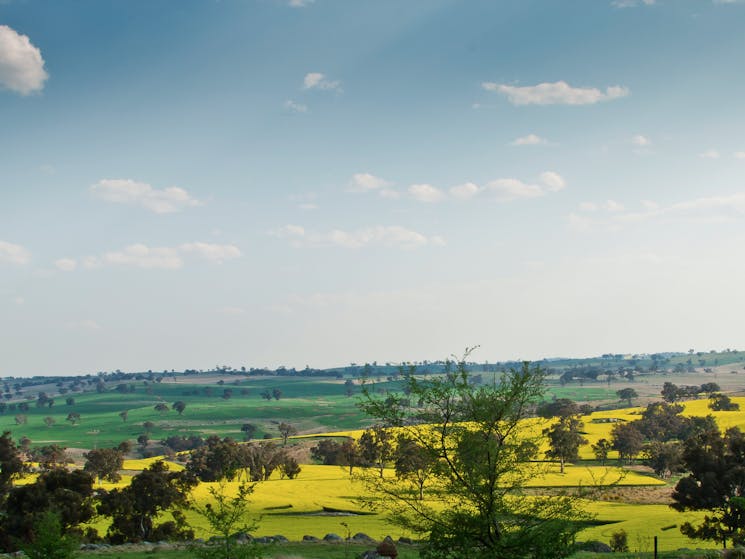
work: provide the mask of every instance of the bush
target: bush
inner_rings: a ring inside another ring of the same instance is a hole
[[[628,552],[628,541],[627,534],[625,530],[621,530],[612,534],[609,544],[612,551],[617,552]]]

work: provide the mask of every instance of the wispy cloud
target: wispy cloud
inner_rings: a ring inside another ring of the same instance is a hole
[[[655,4],[655,0],[612,0],[611,5],[617,8],[630,8],[640,6],[650,6]]]
[[[284,101],[283,107],[288,111],[295,113],[307,113],[308,109],[307,105],[297,102],[291,99]]]
[[[8,263],[16,265],[25,265],[31,260],[31,254],[27,249],[20,245],[0,240],[0,263]]]
[[[158,214],[172,213],[177,212],[185,208],[201,205],[200,201],[192,197],[186,190],[174,186],[163,189],[155,189],[149,184],[128,179],[103,179],[89,188],[93,195],[108,202],[138,206]]]
[[[548,143],[546,139],[532,133],[525,136],[517,138],[511,142],[511,145],[516,146],[530,146],[547,144]]]
[[[28,95],[42,90],[48,75],[44,67],[44,61],[39,49],[32,44],[28,36],[20,34],[6,25],[0,25],[0,89],[7,89],[24,95]]]
[[[565,80],[551,83],[546,82],[531,86],[515,86],[490,82],[485,82],[481,85],[485,90],[502,94],[514,105],[585,105],[622,98],[630,94],[629,88],[619,86],[609,86],[604,92],[596,88],[571,87]]]
[[[708,159],[719,159],[721,155],[716,149],[709,149],[701,153],[699,153],[699,157],[701,158]]]
[[[429,184],[413,184],[408,187],[408,192],[411,197],[421,202],[430,203],[439,202],[445,198],[445,193],[438,188]]]
[[[693,223],[717,223],[728,222],[745,219],[745,192],[739,192],[729,195],[704,197],[683,201],[666,206],[662,206],[652,201],[646,200],[641,201],[641,210],[629,211],[620,203],[610,200],[602,204],[586,203],[580,205],[580,213],[573,213],[568,216],[568,220],[571,227],[581,230],[588,230],[597,228],[616,229],[635,224],[654,220],[681,221]],[[606,211],[606,215],[588,215],[588,213],[601,209]]]
[[[173,247],[151,247],[141,243],[130,245],[120,250],[108,252],[100,256],[90,256],[83,259],[83,267],[90,269],[105,266],[116,266],[149,269],[176,270],[183,267],[187,256],[194,256],[200,259],[218,264],[241,257],[241,252],[236,246],[227,244],[215,244],[200,242],[192,242]]]
[[[649,147],[652,143],[650,139],[643,135],[636,135],[631,138],[632,144],[638,147]]]
[[[342,92],[340,81],[328,79],[325,74],[317,72],[306,73],[303,82],[303,89],[310,90],[317,90],[334,91],[338,93]]]
[[[56,268],[62,271],[69,272],[74,271],[77,267],[77,262],[75,259],[67,258],[59,258],[54,263]]]
[[[289,0],[288,4],[290,7],[299,8],[306,7],[314,3],[316,1],[314,0]]]
[[[322,232],[306,230],[303,226],[290,224],[273,231],[269,234],[277,238],[286,240],[296,247],[314,247],[333,246],[354,249],[377,245],[405,249],[414,249],[429,245],[441,245],[445,243],[440,236],[428,236],[401,226],[377,226],[348,231],[337,229]]]

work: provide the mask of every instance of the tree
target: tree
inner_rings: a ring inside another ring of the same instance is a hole
[[[150,433],[154,428],[155,427],[155,423],[151,421],[145,421],[143,424],[143,429],[144,429],[146,433]]]
[[[24,414],[17,414],[14,418],[15,424],[18,425],[22,425],[27,423],[27,416]]]
[[[632,399],[637,398],[639,394],[632,388],[624,388],[617,391],[616,390],[616,394],[620,400],[626,400],[629,406],[633,405],[632,404]]]
[[[682,447],[680,443],[676,441],[666,442],[653,441],[646,449],[646,453],[648,457],[648,465],[654,470],[655,474],[662,478],[668,478],[674,473],[680,471],[682,464]]]
[[[71,559],[75,557],[79,544],[78,538],[71,534],[64,534],[59,516],[56,512],[48,510],[36,519],[32,528],[34,536],[32,540],[21,544],[20,548],[29,559]]]
[[[75,412],[70,412],[66,418],[66,421],[69,421],[73,426],[77,424],[80,421],[81,417],[79,413]]]
[[[186,407],[186,403],[182,401],[177,401],[173,403],[172,408],[177,411],[178,415],[181,416]]]
[[[210,487],[209,492],[214,502],[203,504],[193,503],[190,508],[204,519],[210,527],[213,534],[219,538],[214,547],[203,546],[194,548],[196,555],[201,559],[251,559],[262,556],[253,544],[238,544],[236,535],[240,533],[247,533],[256,529],[258,523],[247,519],[249,508],[249,502],[248,498],[253,491],[254,485],[242,483],[238,486],[238,492],[228,491],[224,481],[216,487]]]
[[[272,392],[268,389],[264,389],[260,394],[261,398],[266,400],[269,401],[272,399]]]
[[[227,437],[223,439],[214,435],[207,438],[204,445],[192,451],[186,469],[191,474],[202,481],[214,482],[225,479],[233,480],[241,467],[240,450],[239,445],[232,439]]]
[[[536,410],[536,414],[540,417],[547,418],[547,419],[555,417],[566,417],[576,415],[579,413],[579,407],[574,401],[564,398],[560,398],[555,400],[539,404]]]
[[[50,416],[46,416],[43,420],[46,426],[48,427],[52,427],[56,422],[56,420]]]
[[[71,406],[75,405],[75,398],[73,397],[67,397],[66,400],[66,405]]]
[[[187,528],[181,509],[187,506],[189,491],[196,485],[196,481],[185,472],[170,472],[164,462],[158,461],[132,478],[131,483],[126,487],[115,489],[103,495],[97,509],[100,514],[111,517],[112,521],[107,534],[108,539],[113,543],[168,540],[193,538],[193,532]],[[169,511],[173,519],[156,524],[156,520],[163,518],[163,513]]]
[[[688,537],[717,541],[721,541],[726,548],[728,540],[737,545],[743,545],[745,540],[745,436],[738,428],[731,428],[723,435],[718,432],[699,432],[685,441],[683,453],[683,463],[690,473],[678,481],[672,496],[675,503],[670,506],[679,511],[694,510],[705,510],[709,511],[700,525],[694,526],[688,521],[681,526],[681,532]]]
[[[278,467],[280,472],[280,476],[283,478],[294,479],[301,473],[301,468],[299,464],[295,458],[285,453],[284,452]]]
[[[427,449],[417,443],[417,441],[405,435],[399,435],[397,439],[397,443],[393,458],[394,458],[394,467],[396,476],[400,479],[407,480],[412,484],[413,489],[417,492],[419,500],[424,500],[424,486],[428,479],[433,475],[437,462],[434,455]]]
[[[246,423],[242,425],[241,430],[244,434],[245,441],[250,441],[253,437],[257,430],[256,425],[250,423]]]
[[[576,416],[566,416],[560,418],[552,427],[544,429],[543,434],[547,436],[549,444],[549,449],[546,453],[547,458],[551,459],[558,460],[560,464],[560,473],[564,473],[565,462],[578,459],[579,455],[579,447],[587,442],[580,432],[584,425]]]
[[[709,398],[709,402],[708,407],[713,411],[735,411],[739,410],[739,404],[732,402],[728,395],[718,393],[716,394],[712,394]]]
[[[168,405],[162,402],[159,402],[161,403],[157,403],[154,407],[154,410],[158,412],[162,415],[164,413],[168,412],[170,409]]]
[[[283,442],[283,446],[286,446],[287,441],[289,437],[297,434],[297,429],[292,425],[288,423],[281,422],[278,429],[280,433]]]
[[[120,412],[119,415],[123,422],[126,422],[128,418],[128,414],[129,412],[128,410],[124,410]]]
[[[611,431],[613,449],[618,451],[620,459],[631,463],[636,455],[642,450],[644,441],[643,436],[636,426],[631,423],[617,423]]]
[[[682,394],[680,388],[676,385],[670,382],[665,382],[661,391],[661,394],[664,400],[669,403],[673,403],[680,399]]]
[[[365,430],[361,436],[358,443],[363,464],[368,467],[376,467],[382,479],[386,463],[393,458],[393,438],[391,431],[380,425],[377,425],[372,428]]]
[[[123,465],[123,454],[120,450],[113,448],[93,449],[83,455],[86,459],[84,470],[95,476],[99,481],[104,480],[115,482],[121,479],[119,472]]]
[[[280,388],[276,387],[272,389],[272,396],[275,400],[279,400],[282,396],[282,391]]]
[[[65,467],[70,460],[66,453],[66,449],[56,444],[50,444],[34,449],[32,453],[31,458],[39,464],[40,469],[47,471],[58,468]]]
[[[614,448],[611,442],[604,438],[602,438],[597,441],[597,443],[591,446],[596,459],[601,462],[601,465],[605,465],[608,458],[609,452]]]
[[[404,379],[413,401],[421,401],[422,407],[414,408],[403,405],[401,396],[381,399],[367,391],[361,408],[382,425],[393,427],[431,453],[436,463],[431,482],[424,487],[424,500],[406,483],[393,477],[365,476],[381,505],[391,511],[393,519],[401,526],[427,535],[427,544],[420,554],[426,559],[438,557],[483,559],[497,557],[560,558],[570,554],[579,518],[584,518],[572,498],[559,496],[520,498],[527,482],[539,475],[539,469],[533,461],[538,452],[538,437],[523,427],[522,420],[527,417],[543,393],[544,370],[525,362],[521,368],[504,373],[501,378],[475,386],[471,381],[466,364],[467,353],[459,363],[447,361],[443,375],[420,380],[413,376]]]

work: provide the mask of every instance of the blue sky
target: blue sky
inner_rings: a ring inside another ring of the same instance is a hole
[[[479,361],[738,347],[744,310],[745,244],[745,33],[745,2],[705,0],[429,1],[283,0],[78,1],[0,0],[0,375],[67,374],[114,370],[205,368],[217,365],[324,367],[352,362],[439,359],[479,343]]]

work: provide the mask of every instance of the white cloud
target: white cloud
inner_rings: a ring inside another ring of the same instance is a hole
[[[603,205],[604,209],[610,212],[619,212],[625,209],[623,205],[619,203],[614,200],[607,200]]]
[[[285,101],[283,105],[285,109],[291,112],[300,113],[307,113],[308,109],[307,105],[300,103],[294,101],[290,99]]]
[[[339,229],[335,229],[325,232],[308,231],[304,227],[296,225],[287,225],[269,233],[273,236],[287,240],[294,246],[298,247],[309,246],[313,247],[332,246],[354,249],[377,245],[408,249],[413,249],[428,245],[444,245],[444,240],[438,236],[428,237],[415,231],[399,226],[377,226],[348,231]]]
[[[464,200],[472,198],[481,192],[482,189],[477,185],[473,183],[470,182],[462,184],[450,188],[449,193],[454,197],[458,199]]]
[[[736,152],[732,155],[737,159],[745,159],[745,151],[739,151],[737,152]]]
[[[539,145],[546,144],[548,140],[532,133],[525,136],[517,138],[511,142],[511,145],[516,146]]]
[[[67,272],[74,271],[77,266],[77,261],[73,259],[67,258],[62,258],[55,261],[55,267],[60,270]]]
[[[306,73],[303,82],[303,89],[309,90],[314,89],[341,92],[341,82],[327,79],[325,74],[316,72]]]
[[[647,147],[651,145],[651,140],[646,137],[642,135],[636,135],[631,138],[632,144],[638,147]]]
[[[23,246],[0,240],[0,263],[4,262],[17,265],[26,265],[30,260],[31,256],[29,251],[25,248]]]
[[[429,184],[414,184],[409,186],[408,191],[409,195],[420,202],[433,203],[442,200],[445,196],[441,190]]]
[[[543,190],[540,186],[525,183],[517,179],[511,178],[503,178],[487,182],[486,189],[495,195],[496,199],[502,201],[507,201],[522,198],[535,198],[545,195]]]
[[[541,173],[540,178],[541,182],[546,186],[548,190],[552,192],[556,192],[564,189],[566,185],[565,180],[558,173],[551,171],[548,171]]]
[[[180,250],[186,253],[193,253],[198,255],[203,258],[212,262],[221,263],[227,260],[235,259],[241,257],[241,251],[235,245],[213,244],[201,242],[194,242],[181,245]]]
[[[584,211],[593,212],[598,210],[598,207],[596,203],[590,202],[584,202],[579,205],[580,210]]]
[[[568,105],[585,105],[622,98],[630,94],[628,88],[620,86],[609,86],[604,92],[596,88],[589,88],[573,87],[563,81],[550,83],[546,82],[533,86],[513,86],[485,81],[482,85],[483,89],[505,95],[513,105],[551,105],[555,104]]]
[[[202,203],[195,199],[185,190],[178,187],[169,187],[161,190],[155,189],[149,184],[127,179],[103,179],[89,188],[96,197],[110,202],[129,205],[140,206],[152,212],[160,214],[177,212],[185,208],[197,206]]]
[[[713,149],[709,149],[699,154],[699,157],[707,159],[716,159],[720,158],[720,154],[717,150]]]
[[[384,179],[368,173],[355,173],[349,183],[349,190],[351,191],[364,192],[378,190],[383,190],[392,185],[392,183]]]
[[[617,8],[628,8],[635,7],[641,5],[651,6],[655,4],[655,0],[612,0],[611,5]]]
[[[176,270],[184,266],[186,256],[194,256],[213,263],[220,263],[241,257],[241,252],[236,246],[227,244],[216,244],[200,242],[193,242],[174,247],[152,247],[140,243],[127,246],[121,250],[108,252],[100,256],[88,256],[82,260],[83,267],[89,269],[99,268],[105,265],[151,269]]]
[[[22,35],[6,25],[0,25],[0,87],[25,95],[42,90],[48,75],[44,68],[44,62],[40,50],[32,44],[26,35]]]
[[[289,0],[288,6],[298,8],[306,7],[315,2],[315,0]]]

